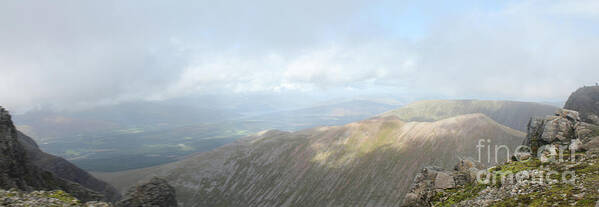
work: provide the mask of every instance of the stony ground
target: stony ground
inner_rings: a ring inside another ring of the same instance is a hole
[[[599,199],[599,157],[595,154],[590,155],[583,153],[577,153],[574,160],[568,159],[561,162],[555,162],[542,163],[537,158],[526,161],[515,161],[487,169],[492,178],[488,183],[476,183],[460,188],[437,191],[432,200],[433,206],[596,206]],[[505,181],[501,182],[502,176]],[[567,154],[565,157],[571,158]]]
[[[4,190],[0,189],[0,206],[15,207],[110,207],[113,205],[103,202],[97,202],[95,201],[84,203],[81,202],[72,196],[60,190],[56,191],[42,191],[24,192],[13,190]]]

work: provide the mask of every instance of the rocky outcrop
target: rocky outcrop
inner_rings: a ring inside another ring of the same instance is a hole
[[[582,121],[590,123],[599,124],[599,86],[592,86],[588,87],[587,86],[580,88],[576,91],[570,95],[564,107],[566,109],[577,111],[581,112],[581,117]]]
[[[116,203],[116,207],[176,207],[177,205],[175,190],[172,186],[170,186],[166,180],[160,178],[154,177],[147,183],[130,188],[122,200]]]
[[[539,149],[551,149],[554,147],[569,149],[576,151],[584,151],[594,149],[599,141],[599,130],[598,126],[588,123],[582,121],[578,112],[564,109],[560,109],[552,116],[548,116],[544,118],[540,118],[536,117],[531,119],[528,125],[528,134],[523,144],[530,147],[533,154],[538,152]]]
[[[512,161],[485,169],[479,167],[469,161],[462,161],[455,167],[455,171],[449,171],[435,167],[425,167],[415,178],[410,191],[405,197],[403,206],[599,206],[599,187],[596,183],[599,178],[599,136],[599,126],[582,121],[578,112],[570,110],[560,109],[554,115],[543,118],[532,118],[528,125],[528,133],[523,143],[533,151],[524,151],[515,154]],[[566,153],[571,156],[559,157],[559,153]]]
[[[32,138],[18,131],[18,141],[23,145],[27,155],[27,160],[34,165],[52,173],[62,179],[77,183],[84,187],[100,193],[104,196],[106,201],[114,202],[120,199],[120,194],[114,187],[109,184],[94,177],[84,170],[81,169],[63,158],[46,153],[40,150],[38,146]]]
[[[415,177],[409,193],[406,194],[402,206],[408,207],[419,206],[429,206],[436,194],[440,190],[453,189],[458,187],[462,187],[475,181],[477,172],[482,169],[482,165],[470,159],[461,160],[455,167],[453,171],[447,170],[434,166],[429,166],[422,169]]]
[[[4,189],[8,189],[12,188],[24,191],[43,190],[63,190],[83,201],[101,200],[104,197],[100,194],[88,189],[76,183],[64,180],[57,177],[52,173],[44,170],[34,165],[28,158],[27,152],[24,146],[18,140],[18,133],[7,110],[0,107],[0,188]]]

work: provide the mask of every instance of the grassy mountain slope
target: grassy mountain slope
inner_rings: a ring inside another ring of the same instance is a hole
[[[504,101],[470,100],[429,100],[425,101],[420,101],[412,103],[398,109],[384,113],[380,116],[396,116],[405,121],[435,121],[459,115],[475,113],[482,113],[499,123],[517,130],[526,131],[526,125],[531,117],[536,116],[541,116],[550,115],[557,110],[557,107],[548,105],[528,102]]]
[[[170,183],[177,188],[178,200],[185,206],[313,206],[317,205],[374,206],[400,206],[403,196],[407,191],[414,175],[424,165],[435,164],[447,167],[452,166],[459,160],[458,155],[477,157],[476,145],[479,139],[490,139],[492,143],[504,143],[511,147],[518,145],[524,137],[523,133],[501,125],[482,114],[469,114],[431,122],[404,122],[395,117],[376,118],[341,126],[313,128],[292,133],[272,130],[249,137],[211,151],[193,156],[181,161],[158,167],[108,174],[96,174],[121,189],[138,180],[149,178],[154,175],[166,176]]]

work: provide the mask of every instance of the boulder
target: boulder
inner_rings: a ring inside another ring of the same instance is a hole
[[[177,205],[176,196],[174,187],[170,186],[167,181],[161,178],[154,177],[147,183],[130,188],[129,190],[122,200],[116,203],[116,207],[176,207]]]
[[[528,152],[515,152],[513,157],[512,158],[513,161],[525,161],[531,158],[532,158],[532,154],[531,154]]]
[[[446,189],[455,188],[455,182],[454,177],[450,175],[447,173],[442,172],[438,172],[434,182],[435,188],[436,189]]]
[[[561,117],[566,118],[571,121],[577,121],[575,122],[581,121],[580,117],[579,112],[572,110],[563,109],[559,109],[556,113],[556,115]]]
[[[562,117],[553,117],[547,120],[546,120],[541,137],[542,140],[548,143],[551,143],[556,140],[563,141],[568,141],[572,137],[573,129],[573,125],[569,119]]]
[[[558,154],[556,145],[551,144],[547,144],[549,145],[544,145],[540,148],[539,149],[539,159],[542,163],[546,163],[554,160],[557,159]]]
[[[436,166],[427,166],[422,169],[419,173],[417,173],[413,181],[408,194],[404,198],[402,206],[410,207],[417,206],[430,206],[429,202],[435,194],[437,174],[440,172],[444,172],[448,173],[450,172]]]
[[[431,206],[430,201],[438,190],[450,189],[463,186],[476,180],[476,174],[483,165],[470,159],[463,159],[458,162],[453,171],[447,170],[434,166],[428,166],[422,169],[415,177],[409,192],[404,198],[402,206]]]
[[[476,174],[482,169],[484,169],[484,166],[479,162],[472,160],[474,159],[466,158],[468,159],[463,159],[458,162],[454,168],[457,172],[454,178],[455,179],[456,185],[460,186],[468,183],[473,182],[476,180]]]
[[[581,151],[583,150],[582,147],[583,144],[582,143],[579,139],[573,139],[568,147],[569,150],[571,151],[578,152],[576,151]]]
[[[595,152],[599,151],[599,136],[591,138],[586,142],[581,145],[581,149],[587,151],[595,151]]]

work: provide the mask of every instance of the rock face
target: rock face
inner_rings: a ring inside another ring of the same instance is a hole
[[[147,183],[137,186],[131,188],[127,193],[123,199],[116,204],[117,207],[176,207],[177,203],[175,193],[175,189],[168,184],[166,180],[160,178],[154,177]]]
[[[0,188],[7,189],[13,188],[25,191],[40,190],[63,190],[83,201],[100,200],[103,196],[76,183],[64,180],[57,177],[52,173],[44,170],[34,165],[28,158],[27,152],[25,148],[18,140],[18,133],[12,122],[11,117],[7,111],[0,107]]]
[[[590,150],[595,144],[599,142],[599,137],[598,126],[588,123],[582,121],[578,112],[564,109],[560,109],[552,116],[548,116],[544,118],[531,118],[531,119],[528,125],[528,134],[523,144],[530,147],[533,153],[537,153],[537,150],[541,148],[551,149],[546,145],[551,145],[557,147],[563,147],[567,149],[571,148],[579,151],[586,150]]]
[[[564,107],[566,109],[577,111],[581,112],[581,117],[582,121],[590,123],[599,124],[599,86],[585,87],[587,86],[580,88],[576,91],[570,95]]]

